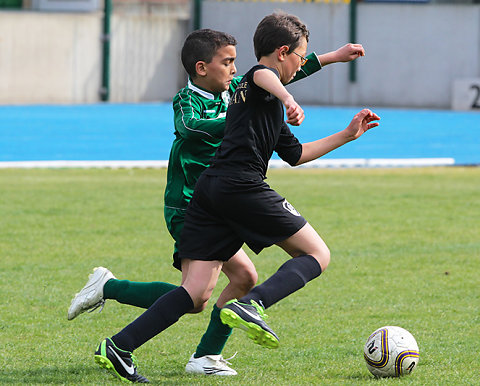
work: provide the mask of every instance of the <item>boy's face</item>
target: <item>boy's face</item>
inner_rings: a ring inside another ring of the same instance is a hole
[[[236,68],[234,62],[236,58],[236,50],[235,46],[230,45],[219,48],[210,63],[202,62],[197,62],[197,76],[195,80],[197,84],[205,89],[216,93],[228,90],[234,75],[236,72]]]
[[[286,84],[292,80],[296,73],[300,70],[302,61],[301,57],[305,57],[307,54],[307,41],[305,37],[302,37],[299,44],[295,50],[287,55],[287,59],[284,63],[284,67],[283,76],[281,80],[283,84]]]

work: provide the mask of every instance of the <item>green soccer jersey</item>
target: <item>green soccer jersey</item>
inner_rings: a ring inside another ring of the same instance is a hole
[[[177,93],[173,100],[175,135],[169,158],[165,196],[165,208],[176,210],[185,210],[192,196],[196,182],[201,174],[209,165],[210,160],[214,155],[222,140],[225,126],[225,117],[230,98],[238,85],[242,77],[238,76],[232,80],[229,90],[216,94],[202,89],[189,80],[187,85]],[[290,83],[308,76],[321,69],[316,53],[307,56],[308,60]]]
[[[169,158],[165,196],[165,206],[175,209],[185,209],[192,196],[195,184],[201,173],[209,166],[209,161],[214,155],[222,140],[225,126],[225,116],[230,98],[242,77],[235,77],[232,81],[229,90],[215,94],[202,89],[189,80],[187,86],[180,90],[173,99],[175,138],[172,145]]]

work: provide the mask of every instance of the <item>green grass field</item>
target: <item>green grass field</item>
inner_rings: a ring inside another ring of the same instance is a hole
[[[319,232],[331,249],[332,261],[327,271],[303,289],[269,309],[269,325],[280,335],[281,347],[277,350],[264,349],[251,343],[241,330],[234,332],[224,352],[225,358],[238,352],[232,365],[239,373],[238,377],[220,378],[186,375],[184,368],[208,322],[209,312],[185,316],[178,323],[137,350],[139,372],[155,383],[171,385],[234,384],[238,385],[355,384],[480,384],[479,344],[480,340],[480,168],[454,168],[417,169],[270,170],[268,182],[291,202]],[[141,313],[141,309],[108,301],[102,313],[83,314],[73,321],[67,321],[66,314],[72,297],[84,284],[93,267],[104,264],[119,278],[141,281],[167,281],[178,284],[181,275],[171,266],[172,241],[163,221],[163,197],[165,170],[152,169],[90,170],[75,169],[53,170],[13,170],[0,170],[0,383],[38,384],[43,383],[65,384],[69,383],[102,384],[119,382],[94,362],[93,353],[100,340],[117,332]],[[375,380],[366,369],[363,358],[363,346],[370,333],[383,325],[398,325],[407,329],[416,337],[420,350],[420,362],[412,376],[400,379]],[[271,247],[257,256],[247,250],[257,267],[260,283],[273,273],[287,257],[279,248]],[[217,297],[225,281],[222,277],[212,300]]]

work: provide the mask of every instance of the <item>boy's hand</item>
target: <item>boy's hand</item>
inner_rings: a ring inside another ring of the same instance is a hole
[[[287,120],[286,122],[291,125],[298,126],[303,122],[304,118],[305,118],[303,109],[298,104],[291,95],[284,101],[284,105],[286,109]]]
[[[334,63],[341,62],[349,62],[356,59],[361,56],[365,56],[365,50],[361,44],[355,44],[349,43],[336,50],[324,54],[318,55],[318,59],[323,67],[324,66]]]
[[[360,44],[356,44],[348,43],[335,51],[334,53],[337,58],[336,62],[348,62],[353,60],[356,59],[361,56],[365,56],[365,51],[362,45]]]
[[[364,109],[357,113],[354,117],[351,122],[345,130],[347,141],[351,141],[356,139],[372,128],[377,127],[379,123],[373,121],[381,120],[379,116],[368,109]]]

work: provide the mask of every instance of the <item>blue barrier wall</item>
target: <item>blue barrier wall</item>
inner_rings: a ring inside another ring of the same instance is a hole
[[[0,162],[25,161],[82,160],[168,160],[170,146],[173,139],[173,113],[170,103],[154,103],[150,104],[104,104],[65,106],[0,106]],[[381,116],[381,125],[358,140],[348,144],[326,155],[325,159],[377,158],[431,158],[446,157],[453,158],[456,164],[480,164],[480,113],[429,110],[376,109],[375,112]],[[302,142],[318,139],[346,127],[353,116],[361,108],[350,108],[303,106],[307,117],[303,124],[292,129]]]

